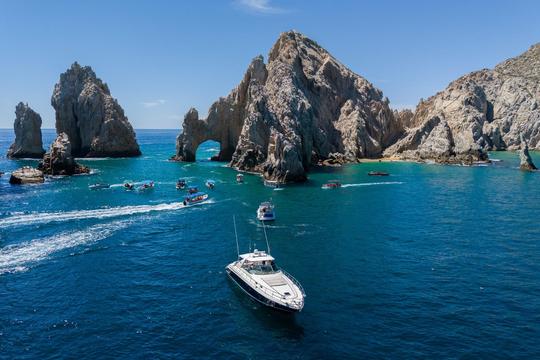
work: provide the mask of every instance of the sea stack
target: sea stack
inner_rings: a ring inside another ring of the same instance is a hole
[[[42,171],[29,166],[25,166],[12,172],[9,180],[10,184],[19,185],[27,184],[44,183],[44,176]]]
[[[516,150],[520,148],[520,131],[533,149],[540,149],[540,93],[538,85],[540,81],[540,44],[536,44],[520,56],[503,62],[492,69],[485,69],[468,74],[454,81],[443,91],[418,104],[405,135],[395,144],[385,151],[385,155],[411,160],[433,160],[444,163],[470,163],[476,161],[487,160],[487,150]]]
[[[253,59],[240,83],[227,97],[218,99],[210,108],[206,119],[199,119],[197,111],[193,109],[187,113],[183,126],[183,132],[178,136],[175,160],[194,161],[196,149],[202,141],[211,140],[221,142],[221,151],[217,159],[228,162],[236,169],[262,173],[266,179],[281,182],[304,181],[310,166],[331,158],[341,158],[346,162],[354,162],[363,157],[373,158],[381,156],[384,149],[391,144],[403,133],[403,129],[390,108],[388,99],[367,80],[351,71],[315,42],[293,30],[281,35],[271,50],[266,65],[261,55]]]
[[[38,169],[47,175],[69,175],[89,173],[89,168],[76,163],[72,155],[72,150],[68,135],[64,133],[60,133],[50,147],[49,152],[45,154],[42,161],[38,164]]]
[[[537,168],[533,162],[529,154],[527,141],[524,139],[522,134],[520,135],[521,141],[521,148],[519,153],[520,157],[520,169],[526,171],[532,171],[537,170]]]
[[[63,133],[67,134],[72,147],[72,155],[78,157],[122,157],[137,156],[141,154],[134,131],[117,100],[112,97],[107,84],[97,77],[93,70],[88,66],[81,66],[76,62],[65,73],[61,74],[59,82],[55,86],[51,101],[56,113],[56,130],[58,134]]]
[[[15,113],[16,117],[14,123],[15,140],[8,150],[7,155],[8,158],[41,158],[46,151],[43,149],[41,128],[42,122],[40,115],[33,110],[26,104],[20,102],[16,107]]]

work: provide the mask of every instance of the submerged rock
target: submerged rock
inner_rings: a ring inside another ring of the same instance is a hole
[[[38,169],[42,170],[45,175],[70,175],[87,173],[91,172],[89,168],[76,163],[72,155],[72,151],[71,144],[68,137],[65,133],[60,133],[56,139],[51,145],[48,153],[45,154],[42,161],[38,164]]]
[[[523,170],[528,171],[532,171],[537,170],[537,168],[533,162],[530,156],[528,149],[528,145],[526,141],[523,137],[523,135],[520,136],[521,140],[521,148],[519,153],[520,157],[520,169]]]
[[[42,120],[39,114],[34,111],[26,104],[20,102],[16,107],[15,113],[16,117],[14,123],[15,140],[8,150],[7,155],[8,158],[41,158],[45,152],[42,143],[42,135],[41,130]]]
[[[280,182],[303,181],[311,165],[330,159],[339,159],[339,163],[356,161],[360,158],[381,156],[383,150],[402,134],[403,128],[395,118],[383,93],[366,80],[347,68],[316,43],[296,31],[282,33],[269,53],[268,64],[264,63],[262,55],[253,59],[240,83],[227,97],[218,99],[210,108],[206,119],[199,119],[197,111],[191,108],[184,120],[183,131],[177,138],[177,150],[174,159],[184,161],[194,161],[196,149],[202,141],[213,140],[222,143],[218,160],[229,161],[231,166],[240,170],[262,173],[266,179]]]
[[[73,155],[79,157],[114,157],[137,156],[141,154],[134,131],[117,100],[111,96],[108,86],[100,80],[89,66],[81,67],[76,61],[67,71],[60,76],[60,80],[55,86],[51,101],[52,105],[56,111],[56,127],[57,133],[66,133],[71,141]]]
[[[44,176],[43,172],[39,170],[29,166],[25,166],[12,172],[9,182],[12,184],[22,185],[20,184],[44,183]]]
[[[466,163],[487,159],[487,150],[514,150],[520,147],[519,133],[523,132],[525,138],[533,148],[540,149],[540,87],[540,44],[536,44],[522,55],[499,64],[492,70],[486,69],[468,74],[451,83],[445,90],[419,103],[406,133],[397,143],[385,150],[385,156],[392,156],[413,160],[434,160],[439,162]]]

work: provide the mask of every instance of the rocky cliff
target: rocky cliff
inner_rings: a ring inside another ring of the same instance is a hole
[[[8,158],[41,158],[45,152],[42,143],[42,135],[41,130],[42,120],[39,114],[34,111],[26,104],[20,102],[16,107],[15,113],[16,117],[14,123],[15,140],[8,150],[7,155]]]
[[[52,105],[56,111],[56,127],[57,133],[66,133],[71,141],[73,155],[79,157],[112,157],[139,156],[140,152],[133,129],[117,100],[111,96],[108,86],[100,80],[89,66],[82,67],[76,62],[65,73],[61,74],[59,82],[55,86],[51,101]]]
[[[49,151],[44,155],[43,160],[38,164],[38,169],[47,175],[69,175],[89,173],[89,168],[78,164],[73,157],[72,152],[72,147],[67,134],[63,133],[60,133],[50,147]]]
[[[220,160],[229,161],[231,166],[238,169],[263,173],[264,178],[281,182],[302,181],[311,165],[340,154],[346,161],[353,162],[360,158],[381,156],[383,150],[400,136],[403,130],[389,107],[389,101],[384,97],[382,92],[365,79],[351,71],[316,43],[296,31],[282,33],[271,50],[266,65],[261,55],[253,59],[239,85],[226,98],[221,98],[212,105],[206,119],[199,119],[197,111],[192,108],[184,119],[183,132],[178,136],[175,160],[194,161],[196,148],[202,141],[213,140],[221,142]]]
[[[487,150],[517,150],[520,146],[520,133],[522,133],[533,149],[540,149],[540,44],[537,44],[521,55],[497,65],[493,70],[486,69],[463,76],[450,84],[445,90],[418,104],[414,115],[410,122],[410,127],[402,139],[385,151],[385,156],[394,156],[405,159],[420,160],[427,159],[450,163],[463,162],[468,163],[479,160],[487,160]]]

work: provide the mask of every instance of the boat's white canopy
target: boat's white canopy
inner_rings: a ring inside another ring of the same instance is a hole
[[[264,251],[259,251],[255,250],[255,252],[251,253],[240,254],[240,258],[243,260],[254,262],[265,261],[274,261],[275,259]]]

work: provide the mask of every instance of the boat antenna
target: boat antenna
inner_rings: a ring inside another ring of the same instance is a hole
[[[270,247],[267,236],[266,229],[264,221],[261,221],[263,228],[264,233],[267,247],[268,252],[269,256],[271,254]]]
[[[239,247],[237,231],[235,217],[235,215],[233,215],[233,220],[235,235],[236,240],[237,254],[239,258]]]

